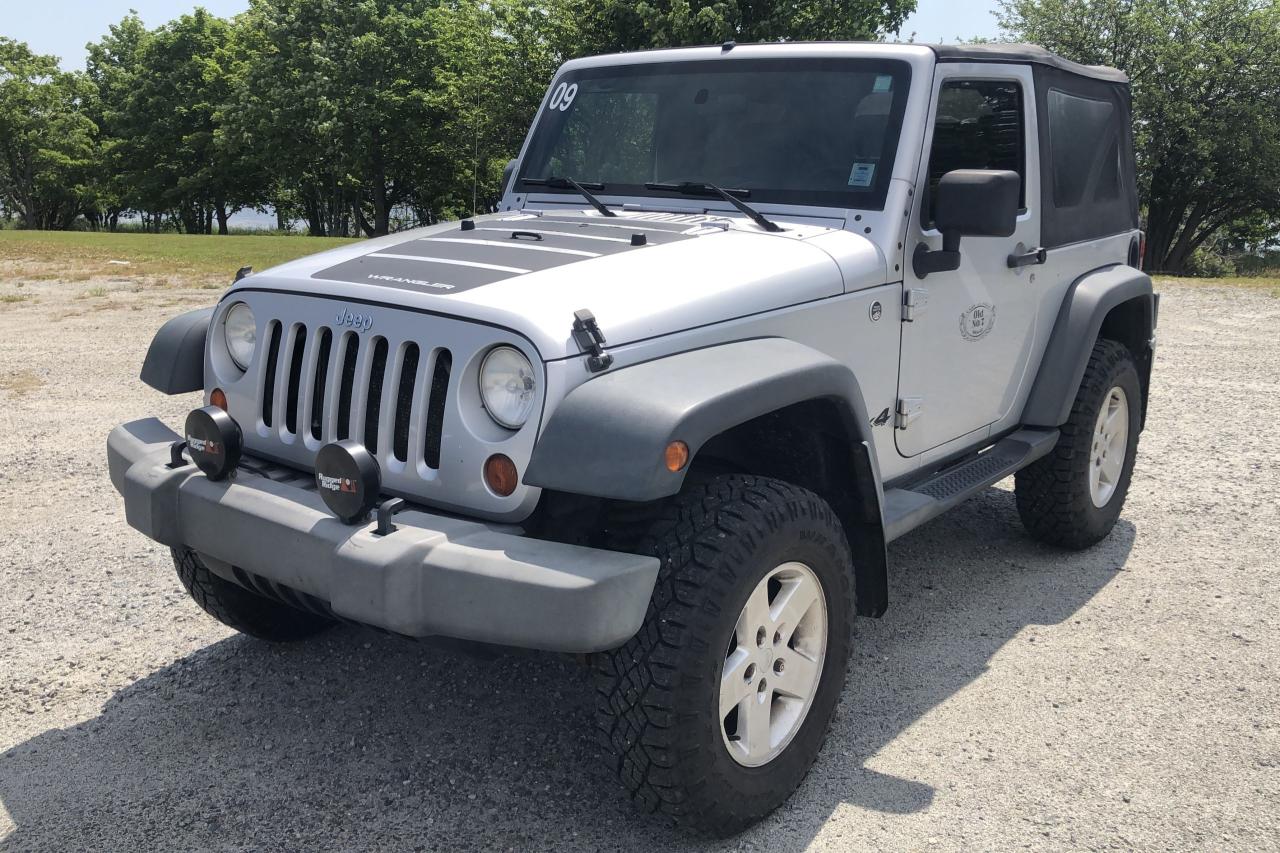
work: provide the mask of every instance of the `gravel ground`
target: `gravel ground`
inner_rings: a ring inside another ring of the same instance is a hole
[[[684,837],[633,813],[595,754],[589,679],[573,662],[546,655],[485,660],[348,627],[309,643],[276,649],[234,635],[203,615],[180,588],[166,552],[127,527],[104,465],[104,437],[115,423],[155,413],[176,424],[193,399],[160,397],[135,379],[147,342],[165,316],[212,301],[211,291],[136,288],[125,281],[0,285],[0,323],[0,850],[523,850],[1162,849],[1280,849],[1280,536],[1280,300],[1256,293],[1165,284],[1155,389],[1128,506],[1112,538],[1084,554],[1062,554],[1035,544],[1021,532],[1007,482],[894,545],[893,607],[883,620],[864,620],[836,725],[816,767],[788,805],[742,837],[713,845]]]

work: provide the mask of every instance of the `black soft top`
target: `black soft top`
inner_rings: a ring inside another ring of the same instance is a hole
[[[929,45],[936,55],[939,62],[989,62],[1031,64],[1046,66],[1075,75],[1113,83],[1128,83],[1129,79],[1125,73],[1111,67],[1084,65],[1063,58],[1039,46],[1026,44],[987,43],[983,44]]]

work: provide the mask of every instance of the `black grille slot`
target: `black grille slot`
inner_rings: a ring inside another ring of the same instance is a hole
[[[264,424],[268,427],[273,426],[275,384],[282,329],[280,322],[272,322],[270,332],[265,379],[262,390],[262,416]]]
[[[345,440],[349,438],[350,432],[350,421],[352,398],[359,344],[359,338],[354,334],[347,334],[344,350],[339,396],[337,434],[338,440]]]
[[[322,433],[325,399],[332,342],[332,331],[327,328],[323,328],[320,333],[318,344],[319,352],[313,384],[312,405],[310,424],[311,435],[317,441],[322,439]]]
[[[419,358],[419,349],[416,343],[410,343],[405,346],[396,398],[393,440],[393,452],[396,459],[402,462],[407,460],[410,419]]]
[[[365,447],[371,452],[376,454],[378,445],[379,421],[381,410],[381,400],[387,360],[388,346],[386,338],[378,338],[375,344],[370,372],[366,410],[364,437]]]
[[[440,462],[443,424],[452,360],[451,352],[445,348],[437,352],[431,380],[426,421],[426,436],[424,450],[424,462],[430,468],[437,471],[440,467]]]
[[[306,339],[307,335],[306,326],[298,325],[292,350],[290,362],[286,409],[286,427],[290,433],[297,434],[299,400]]]

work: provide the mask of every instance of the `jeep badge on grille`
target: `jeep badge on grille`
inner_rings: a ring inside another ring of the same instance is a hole
[[[369,314],[355,313],[346,309],[338,310],[335,320],[335,324],[340,327],[346,326],[358,329],[364,331],[369,331],[373,324],[373,317]]]

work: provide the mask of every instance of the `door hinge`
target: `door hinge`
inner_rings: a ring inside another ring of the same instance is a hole
[[[923,397],[905,397],[898,400],[894,423],[896,429],[904,430],[908,428],[912,422],[918,419],[922,415]]]
[[[923,313],[928,301],[928,290],[920,288],[907,289],[904,293],[902,318],[902,322],[912,322]]]

